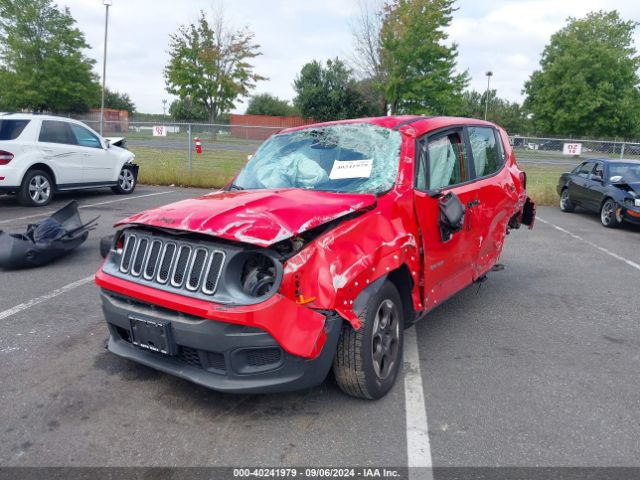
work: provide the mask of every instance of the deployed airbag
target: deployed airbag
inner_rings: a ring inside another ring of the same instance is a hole
[[[17,269],[41,266],[67,254],[79,246],[87,239],[89,232],[97,226],[97,217],[86,224],[82,223],[78,210],[78,205],[76,201],[72,201],[64,207],[56,212],[50,217],[40,222],[28,225],[26,233],[11,234],[0,231],[0,268],[7,269]]]

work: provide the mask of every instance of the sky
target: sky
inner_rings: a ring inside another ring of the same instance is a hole
[[[521,102],[524,83],[538,66],[541,54],[551,35],[565,25],[567,17],[581,17],[591,11],[617,9],[625,20],[640,20],[640,1],[628,0],[458,0],[453,20],[448,30],[450,40],[458,44],[458,70],[467,71],[471,79],[469,88],[483,91],[486,87],[486,71],[492,71],[491,88],[497,89],[499,97]],[[314,59],[351,58],[353,45],[352,26],[359,9],[359,0],[225,0],[223,14],[230,25],[250,28],[263,54],[255,59],[256,72],[269,79],[259,82],[253,93],[268,93],[290,100],[294,97],[293,81],[303,65]],[[108,88],[129,94],[140,112],[163,113],[163,98],[170,104],[172,97],[166,93],[163,72],[169,58],[168,51],[169,36],[182,25],[194,22],[200,10],[212,13],[220,0],[114,0],[110,8],[106,82]],[[97,61],[95,71],[101,75],[103,54],[105,10],[102,0],[55,0],[61,6],[68,6],[91,47],[86,53]],[[247,105],[238,102],[235,112],[242,113]],[[635,37],[636,48],[640,51],[640,28]]]

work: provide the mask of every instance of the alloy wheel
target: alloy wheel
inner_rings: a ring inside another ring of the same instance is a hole
[[[51,194],[51,186],[47,178],[41,175],[35,175],[29,183],[29,195],[35,204],[42,204],[47,202]]]
[[[373,365],[376,376],[382,380],[386,379],[394,369],[395,364],[398,360],[400,330],[400,325],[398,308],[391,300],[387,299],[381,303],[376,314],[373,327],[372,344],[372,351]]]

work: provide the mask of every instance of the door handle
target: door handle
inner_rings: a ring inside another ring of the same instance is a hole
[[[53,153],[53,150],[48,148],[42,148],[42,152],[49,154]]]

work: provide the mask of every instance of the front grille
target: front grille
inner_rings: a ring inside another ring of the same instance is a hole
[[[273,364],[280,362],[281,356],[281,348],[263,348],[261,349],[254,349],[247,351],[246,357],[246,361],[248,365],[258,367]]]
[[[209,297],[215,293],[225,259],[224,252],[213,247],[164,238],[138,231],[125,233],[125,240],[118,270],[126,277],[141,278],[149,282],[168,286],[178,290],[186,290],[190,292],[201,292]]]
[[[181,346],[179,349],[178,358],[182,361],[188,365],[193,366],[198,368],[202,368],[202,363],[200,357],[199,350],[189,347]]]

